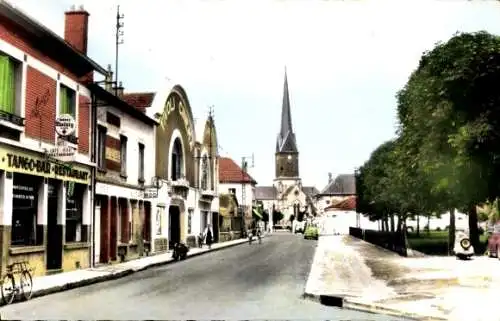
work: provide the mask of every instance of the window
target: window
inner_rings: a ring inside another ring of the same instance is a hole
[[[192,232],[192,221],[193,211],[194,210],[190,209],[188,211],[188,226],[187,230],[188,228],[187,234],[191,234]]]
[[[87,242],[87,236],[86,229],[83,228],[82,220],[83,204],[83,197],[85,190],[86,186],[82,184],[77,184],[73,182],[65,182],[66,186],[66,224],[65,228],[66,232],[65,239],[67,243],[74,242]]]
[[[127,161],[126,163],[127,157],[127,137],[122,135],[120,137],[120,160],[121,172],[121,176],[126,176],[127,174]]]
[[[230,188],[228,189],[230,194],[236,195],[236,189],[234,188]]]
[[[16,62],[8,56],[0,53],[0,112],[4,112],[10,114],[16,114],[16,66]]]
[[[141,143],[138,144],[139,152],[139,182],[144,182],[144,163],[145,149],[145,145]]]
[[[175,181],[182,178],[183,168],[182,170],[183,161],[183,157],[182,146],[181,142],[179,138],[176,138],[174,142],[172,154],[171,159],[171,178],[174,182]]]
[[[98,126],[97,141],[97,164],[99,169],[105,169],[106,151],[106,136],[107,130],[106,128],[102,126]]]
[[[39,179],[29,176],[15,173],[13,180],[13,194],[12,223],[11,244],[14,246],[30,246],[43,244],[43,225],[38,225],[37,222],[38,200],[38,189],[41,182]]]
[[[60,85],[59,100],[60,100],[59,113],[62,114],[68,114],[72,116],[76,119],[76,96],[75,91],[63,85]]]
[[[201,169],[202,173],[201,182],[201,186],[202,190],[207,190],[208,188],[208,169],[209,171],[208,164],[208,159],[207,155],[204,155],[202,159]]]

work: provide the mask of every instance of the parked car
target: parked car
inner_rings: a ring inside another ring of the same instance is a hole
[[[457,231],[455,234],[455,242],[453,250],[456,257],[463,260],[471,258],[474,254],[474,249],[472,245],[468,234],[467,231]]]
[[[302,235],[305,231],[306,226],[306,222],[304,221],[300,222],[297,222],[295,226],[295,233],[302,233]]]
[[[494,257],[498,258],[498,254],[500,249],[500,224],[496,224],[488,231],[491,233],[488,239],[488,246],[487,246],[489,254],[489,257]]]
[[[304,239],[311,239],[318,240],[319,236],[319,232],[318,227],[314,226],[307,226],[304,233]]]

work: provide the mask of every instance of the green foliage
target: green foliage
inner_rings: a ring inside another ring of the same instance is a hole
[[[475,225],[475,206],[489,200],[495,200],[495,206],[488,202],[488,215],[481,209],[477,215],[493,220],[499,219],[497,198],[500,194],[500,118],[500,91],[497,87],[500,82],[500,38],[485,32],[457,34],[445,43],[439,43],[430,51],[424,53],[417,68],[410,76],[407,83],[397,94],[398,138],[392,141],[385,142],[374,151],[367,162],[356,171],[357,204],[358,210],[373,220],[382,219],[390,213],[396,213],[402,218],[416,214],[433,215],[455,208],[471,213],[471,226]]]
[[[273,224],[275,224],[280,221],[284,218],[284,216],[281,212],[274,210],[273,213]]]

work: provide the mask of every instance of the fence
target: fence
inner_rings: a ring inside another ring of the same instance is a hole
[[[407,250],[404,238],[403,232],[391,232],[371,230],[351,227],[349,229],[349,234],[352,236],[370,243],[387,249],[397,253],[402,256],[407,256]]]

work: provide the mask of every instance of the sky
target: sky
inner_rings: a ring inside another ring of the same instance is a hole
[[[424,0],[352,0],[310,1],[233,0],[229,1],[185,0],[49,0],[31,0],[9,0],[15,5],[60,35],[64,35],[64,12],[72,5],[83,5],[89,12],[89,56],[104,67],[111,63],[114,69],[116,9],[118,3],[124,16],[124,44],[120,46],[119,75],[126,92],[169,90],[168,83],[180,84],[186,90],[195,119],[202,122],[208,115],[208,106],[214,106],[220,154],[241,163],[241,158],[254,156],[254,167],[248,169],[260,185],[271,185],[274,178],[274,158],[276,139],[279,130],[285,65],[288,76],[293,126],[300,154],[300,175],[305,186],[315,186],[320,190],[327,184],[328,174],[351,173],[365,162],[378,145],[394,137],[397,124],[395,93],[403,87],[424,51],[432,49],[437,41],[446,41],[458,31],[469,32],[484,30],[500,35],[500,3],[496,1]]]

